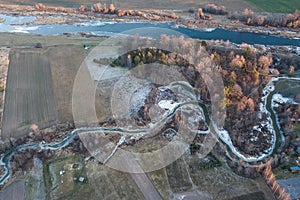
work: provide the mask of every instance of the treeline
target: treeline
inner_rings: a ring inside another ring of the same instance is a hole
[[[107,14],[113,14],[116,12],[116,8],[115,8],[114,4],[110,4],[108,7],[106,4],[96,3],[89,7],[81,5],[78,10],[81,12],[88,12],[88,11],[100,13]],[[74,8],[55,7],[51,6],[47,6],[41,3],[38,3],[34,6],[36,10],[43,11],[52,11],[53,9],[57,11],[72,10],[74,10]]]
[[[280,14],[276,13],[274,14],[258,15],[256,14],[252,11],[246,8],[243,14],[236,14],[231,16],[230,18],[234,20],[238,20],[244,23],[245,24],[253,26],[265,26],[280,27],[299,28],[300,26],[300,11],[296,10],[293,14]]]
[[[152,11],[148,11],[130,10],[126,10],[116,9],[115,5],[111,3],[108,7],[107,4],[96,3],[90,6],[84,6],[82,5],[78,8],[69,8],[59,7],[47,6],[41,3],[37,3],[34,7],[27,7],[26,10],[34,11],[35,10],[40,11],[55,12],[76,13],[80,12],[83,13],[89,12],[89,13],[110,14],[115,14],[119,17],[126,16],[135,16],[145,18],[145,19],[157,21],[170,20],[178,19],[180,17],[173,13],[168,12]]]
[[[78,9],[74,8],[56,7],[52,6],[47,6],[41,3],[37,3],[36,5],[35,3],[34,9],[40,11],[48,11],[67,12],[73,12],[77,11],[82,12],[91,12],[107,14],[115,14],[116,10],[114,5],[112,3],[108,8],[105,3],[103,5],[100,3],[93,4],[89,9],[88,7],[81,5]]]
[[[111,14],[115,14],[116,10],[115,6],[112,4],[111,3],[109,7],[106,6],[106,4],[96,3],[97,4],[93,4],[90,9],[89,9],[84,6],[80,6],[79,10],[82,12],[88,11],[97,12],[95,13]]]
[[[291,197],[289,193],[287,193],[285,189],[280,187],[281,186],[277,183],[275,174],[273,173],[271,164],[268,164],[264,169],[262,172],[263,177],[269,186],[272,190],[274,194],[278,199],[283,200],[291,200]]]
[[[175,13],[147,12],[135,10],[126,10],[116,9],[114,5],[115,4],[110,4],[110,6],[108,8],[106,4],[96,3],[97,4],[93,4],[90,8],[84,6],[80,6],[79,11],[82,12],[91,12],[105,14],[117,14],[118,17],[127,16],[135,16],[142,17],[148,19],[158,20],[167,19],[178,19],[178,17]]]
[[[109,65],[112,67],[119,67],[132,68],[138,66],[138,65],[149,64],[156,62],[162,64],[168,64],[168,59],[167,55],[171,52],[164,51],[166,50],[157,49],[152,47],[148,47],[148,48],[139,49],[132,51],[128,52],[124,55],[120,56],[116,59],[110,58],[94,59],[94,62],[98,63],[102,65]]]

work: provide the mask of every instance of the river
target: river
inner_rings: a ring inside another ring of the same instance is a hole
[[[21,25],[36,19],[32,16],[15,16],[1,15],[0,13],[0,18],[6,19],[6,21],[0,24],[0,32],[11,32],[28,33],[41,34],[45,35],[50,34],[77,33],[89,33],[104,36],[112,36],[125,31],[141,28],[162,28],[176,31],[180,34],[183,34],[189,37],[205,40],[219,40],[230,41],[237,44],[247,43],[250,44],[272,45],[291,46],[295,46],[300,47],[300,39],[292,39],[264,34],[245,32],[227,30],[219,28],[213,29],[190,29],[183,26],[179,26],[174,23],[154,22],[153,23],[147,22],[125,22],[103,21],[94,21],[71,24],[36,25]],[[140,36],[152,37],[146,33],[139,32]]]
[[[255,157],[248,157],[244,155],[236,149],[233,145],[228,133],[220,130],[216,127],[208,114],[206,105],[199,99],[199,95],[195,94],[195,100],[180,103],[173,107],[166,116],[155,123],[158,124],[164,122],[175,114],[178,109],[186,105],[191,104],[193,105],[198,104],[200,108],[206,123],[210,125],[210,129],[213,134],[217,134],[223,143],[224,142],[228,146],[232,153],[236,155],[239,158],[247,162],[254,162],[262,160],[275,152],[276,148],[280,148],[284,143],[284,136],[280,128],[277,118],[277,116],[272,107],[272,101],[273,95],[280,91],[281,87],[280,86],[281,81],[283,81],[291,86],[299,87],[300,83],[300,78],[292,78],[282,77],[280,78],[275,78],[266,86],[265,90],[270,91],[263,96],[266,100],[262,102],[267,110],[269,116],[271,116],[271,121],[270,122],[273,127],[273,132],[275,139],[274,144],[268,153]],[[9,167],[10,161],[13,155],[18,152],[23,151],[27,149],[37,149],[44,150],[48,149],[53,150],[59,150],[69,145],[77,135],[81,132],[93,132],[97,131],[102,132],[117,132],[123,134],[148,134],[148,129],[131,130],[127,130],[123,128],[119,127],[110,128],[102,127],[97,127],[95,128],[80,128],[73,130],[71,134],[61,141],[57,142],[48,143],[42,142],[37,142],[27,143],[10,150],[2,155],[1,159],[0,164],[4,166],[5,171],[4,175],[0,179],[0,185],[2,184],[11,176],[12,172]],[[186,90],[193,90],[192,86]],[[270,89],[270,85],[276,86]],[[176,83],[177,85],[182,83]],[[183,87],[186,87],[186,83]],[[151,125],[155,127],[155,124]],[[276,88],[277,85],[279,88]]]

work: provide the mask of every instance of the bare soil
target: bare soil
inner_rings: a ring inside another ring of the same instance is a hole
[[[54,123],[57,115],[55,107],[55,103],[53,94],[51,70],[49,57],[47,57],[45,51],[38,49],[16,49],[12,51],[11,50],[9,59],[10,61],[9,67],[5,102],[5,106],[3,118],[3,132],[2,137],[5,139],[13,136],[16,137],[24,135],[24,130],[26,130],[30,124],[35,123],[42,127],[46,127]]]

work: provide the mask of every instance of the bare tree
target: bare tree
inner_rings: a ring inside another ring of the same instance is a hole
[[[35,4],[35,6],[36,10],[41,11],[45,11],[47,9],[45,5],[41,3],[39,3]]]
[[[95,4],[91,7],[91,11],[96,12],[101,12],[102,11],[102,7],[101,3],[97,3]]]

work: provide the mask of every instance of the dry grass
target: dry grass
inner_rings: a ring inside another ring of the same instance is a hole
[[[262,179],[258,179],[254,180],[241,177],[234,174],[224,163],[224,166],[211,168],[206,170],[199,169],[199,159],[193,156],[188,158],[184,156],[172,164],[162,169],[153,172],[147,173],[148,177],[159,192],[163,199],[169,199],[178,194],[197,190],[209,195],[214,199],[239,199],[243,197],[252,198],[252,195],[269,200],[273,200],[272,194]],[[89,182],[89,189],[90,193],[83,192],[78,194],[87,198],[94,199],[144,199],[138,187],[132,178],[129,173],[120,172],[105,166],[97,164],[96,162],[90,162],[85,166],[87,167]],[[186,158],[186,162],[182,160]]]
[[[88,170],[90,187],[95,189],[94,193],[90,194],[90,199],[144,199],[143,195],[129,173],[126,173],[118,171],[102,165],[100,165],[95,162],[87,164],[87,168]]]
[[[53,79],[53,83],[55,104],[57,109],[58,115],[58,122],[73,121],[72,112],[72,99],[73,85],[75,77],[80,66],[84,58],[84,54],[82,46],[69,45],[65,45],[67,46],[53,47],[49,48],[49,52],[51,59],[51,66]]]
[[[191,178],[200,191],[204,191],[212,195],[214,199],[232,199],[234,198],[239,199],[240,196],[245,195],[249,195],[257,193],[264,194],[268,194],[269,190],[264,182],[259,180],[254,180],[238,176],[238,175],[234,174],[230,168],[224,163],[219,167],[214,167],[206,170],[200,169],[199,159],[195,156],[191,156],[187,161],[189,171]],[[262,195],[267,199],[273,200],[272,196]]]

